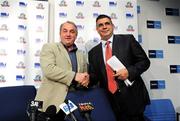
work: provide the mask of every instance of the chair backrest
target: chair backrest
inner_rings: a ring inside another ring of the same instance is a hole
[[[115,121],[115,117],[110,105],[109,100],[108,102],[107,96],[104,90],[100,88],[92,88],[94,89],[89,89],[86,91],[77,91],[68,93],[67,98],[68,99],[72,101],[72,102],[78,106],[79,103],[91,102],[93,104],[94,108],[95,109],[91,111],[91,116],[93,121]],[[80,121],[86,121],[81,115],[77,109],[74,113]]]
[[[26,111],[27,109],[28,103],[30,103],[30,101],[34,100],[36,93],[36,88],[34,86],[28,85],[30,86],[19,86],[5,87],[1,87],[0,90],[0,113],[0,120],[5,121],[14,121],[12,120],[21,121],[28,121],[29,119]]]
[[[151,104],[147,106],[145,111],[144,113],[147,118],[152,121],[176,121],[176,113],[173,105],[171,100],[169,99],[153,99],[152,101],[151,99]]]

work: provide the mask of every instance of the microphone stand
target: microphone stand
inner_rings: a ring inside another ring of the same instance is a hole
[[[74,121],[78,121],[74,115],[70,110],[70,107],[68,101],[69,100],[65,101],[68,107],[68,109],[70,113],[71,119]]]
[[[33,108],[31,110],[30,117],[30,121],[36,121],[36,117],[37,113],[36,115],[37,111],[37,108],[34,106],[30,108]]]

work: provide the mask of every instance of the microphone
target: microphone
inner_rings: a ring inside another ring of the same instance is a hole
[[[91,115],[91,111],[94,109],[94,105],[93,107],[92,103],[88,102],[90,103],[79,103],[79,107],[78,105],[79,109],[79,110],[83,117],[85,117],[87,121],[92,121],[92,119],[90,115]]]
[[[47,111],[39,113],[37,120],[38,121],[51,121],[51,120],[56,114],[56,110],[57,112],[56,106],[52,105],[51,105],[45,110]]]
[[[35,101],[31,101],[31,102],[28,106],[27,113],[30,119],[30,121],[36,121],[37,117],[38,109],[41,109],[42,107],[43,102],[41,101],[33,100]]]
[[[75,110],[78,108],[72,101],[65,99],[64,103],[60,105],[60,107],[67,116],[70,115],[71,120],[74,121],[78,121],[76,117],[73,112]]]
[[[45,113],[46,113],[48,117],[52,118],[55,114],[56,116],[56,112],[57,110],[55,105],[51,105],[46,109]]]

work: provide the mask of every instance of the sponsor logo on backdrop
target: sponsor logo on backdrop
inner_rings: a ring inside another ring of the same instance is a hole
[[[139,5],[137,7],[137,14],[140,14],[141,13],[141,9]]]
[[[163,58],[163,50],[148,50],[149,58]]]
[[[25,75],[16,75],[16,80],[19,81],[25,81]]]
[[[23,36],[19,37],[19,40],[17,42],[19,43],[26,44],[27,42],[25,38],[26,37],[21,37]]]
[[[85,44],[86,51],[88,52],[101,41],[98,37],[93,37],[92,39],[88,40]]]
[[[2,24],[0,27],[0,31],[8,31],[8,26],[6,24]]]
[[[84,1],[76,1],[76,6],[83,6],[84,5]]]
[[[7,63],[5,62],[0,62],[0,68],[6,68]]]
[[[165,8],[166,14],[168,16],[179,16],[180,15],[179,10],[178,8]]]
[[[24,30],[24,32],[27,28],[27,26],[25,25],[18,25],[18,29],[20,30]]]
[[[26,50],[18,49],[17,50],[17,55],[25,55],[26,54]]]
[[[40,50],[37,50],[34,55],[35,57],[39,57],[40,55]]]
[[[109,1],[109,6],[112,7],[116,7],[117,6],[117,2],[111,1]]]
[[[180,36],[168,36],[168,43],[173,44],[180,44]]]
[[[134,29],[132,25],[128,25],[127,29],[125,29],[129,32],[133,32],[134,30]]]
[[[126,13],[126,18],[133,18],[134,17],[133,13]]]
[[[64,7],[68,6],[65,0],[61,0],[61,2],[59,4],[60,7]]]
[[[79,19],[84,19],[84,16],[82,12],[78,12],[76,18]]]
[[[161,29],[161,21],[157,21],[147,20],[147,28],[157,29]]]
[[[138,42],[141,43],[142,43],[143,39],[142,41],[142,35],[140,34],[138,34]]]
[[[61,12],[59,13],[59,17],[64,18],[68,17],[67,16],[67,13]]]
[[[2,83],[6,82],[5,76],[4,75],[0,75],[0,83]]]
[[[0,12],[0,17],[3,18],[8,18],[9,17],[9,13],[5,12]]]
[[[4,42],[8,41],[8,38],[3,36],[1,37],[0,38],[0,42]]]
[[[97,37],[94,37],[93,40],[94,43],[99,43],[100,41],[101,40]]]
[[[165,81],[166,80],[150,80],[150,89],[165,89],[166,88]]]
[[[111,19],[117,19],[117,17],[116,13],[111,13],[110,15]]]
[[[44,16],[42,15],[36,15],[36,19],[41,20],[45,19],[44,18]]]
[[[36,43],[40,43],[43,42],[43,39],[39,38],[36,38],[35,41]]]
[[[10,7],[9,2],[6,0],[1,3],[1,7]]]
[[[41,81],[41,75],[35,75],[35,78],[33,79],[36,83],[37,82]]]
[[[180,73],[180,65],[170,65],[170,73]]]
[[[83,30],[84,29],[84,25],[81,25],[77,24],[77,29],[79,30]]]
[[[97,18],[99,14],[100,13],[93,13],[93,18]]]
[[[7,56],[7,54],[6,49],[0,49],[0,56]]]
[[[101,6],[99,2],[100,1],[94,1],[93,6],[94,7],[101,7]]]
[[[19,69],[25,69],[26,67],[25,68],[25,63],[21,61],[17,64],[16,68]]]
[[[34,67],[36,68],[40,68],[40,63],[34,63]]]
[[[17,17],[20,19],[26,20],[27,18],[25,13],[19,13],[21,14]]]
[[[37,4],[36,9],[44,9],[44,7],[42,3],[38,3],[38,6]]]
[[[85,42],[83,39],[83,37],[78,37],[76,41],[77,44],[84,44]]]
[[[21,2],[23,1],[19,2],[19,6],[22,7],[27,7],[27,3],[25,2]]]
[[[19,6],[22,7],[26,7],[27,5],[27,3],[25,2],[21,2],[23,1],[19,2]]]
[[[133,8],[133,4],[131,2],[127,2],[125,6],[127,8]]]

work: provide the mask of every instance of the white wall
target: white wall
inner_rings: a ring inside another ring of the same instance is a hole
[[[151,64],[150,69],[142,76],[145,78],[147,87],[148,87],[151,98],[170,98],[172,101],[175,107],[176,111],[180,112],[180,80],[180,73],[170,73],[170,69],[169,65],[180,65],[180,44],[169,44],[168,41],[167,36],[169,35],[180,36],[180,16],[166,16],[165,12],[165,8],[179,8],[180,10],[180,1],[178,0],[162,0],[158,1],[152,0],[137,0],[137,3],[140,7],[140,14],[138,14],[138,18],[139,32],[142,36],[142,45],[148,55],[148,50],[163,50],[163,58],[150,58],[151,62]],[[165,89],[150,89],[150,80],[165,80]],[[161,21],[161,29],[147,29],[146,21],[148,20],[154,20]]]

